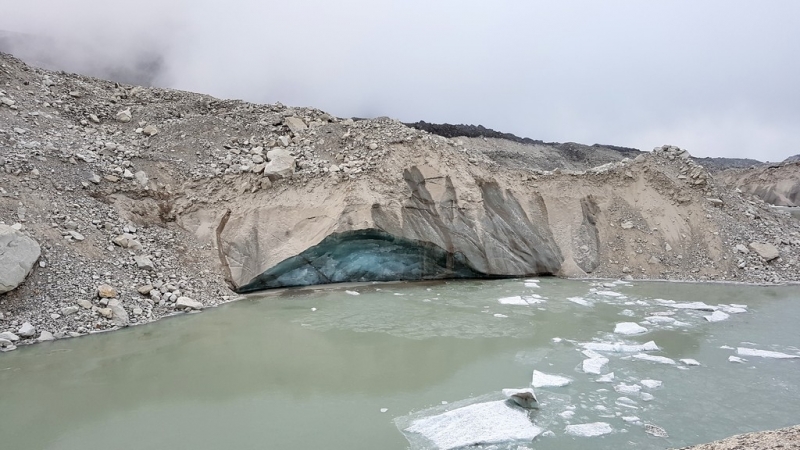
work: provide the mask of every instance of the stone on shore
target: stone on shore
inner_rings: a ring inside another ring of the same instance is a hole
[[[780,257],[780,254],[778,250],[774,245],[767,243],[761,243],[753,242],[749,244],[749,248],[756,252],[761,258],[768,262]]]
[[[20,285],[28,275],[41,254],[41,248],[37,242],[24,234],[8,225],[0,224],[0,294],[11,291]]]
[[[23,338],[30,338],[36,335],[36,330],[34,326],[28,322],[25,322],[19,329],[16,334]]]
[[[112,298],[117,297],[118,293],[115,288],[107,284],[103,284],[98,287],[97,291],[100,298]]]
[[[205,306],[200,302],[192,299],[188,297],[179,297],[176,301],[175,308],[178,309],[184,309],[189,308],[195,310],[202,310]]]
[[[51,333],[47,331],[41,331],[40,335],[37,339],[38,342],[52,341],[56,339],[55,338],[52,333]]]
[[[155,266],[152,261],[148,256],[144,255],[134,256],[134,261],[136,262],[138,269],[148,270],[152,271],[155,270]]]
[[[289,178],[294,174],[296,165],[296,159],[292,156],[288,150],[281,148],[277,148],[268,152],[267,155],[269,162],[265,167],[264,172],[265,176],[272,181],[282,178]]]
[[[20,338],[16,334],[7,331],[5,332],[0,333],[0,339],[4,339],[9,341],[14,342],[18,341]]]
[[[112,314],[112,321],[118,326],[123,327],[128,325],[129,321],[129,317],[127,313],[121,303],[118,299],[111,299],[108,304],[108,309],[110,309]]]
[[[124,248],[135,250],[142,250],[143,247],[141,243],[135,239],[135,238],[132,234],[124,233],[113,239],[114,244]]]

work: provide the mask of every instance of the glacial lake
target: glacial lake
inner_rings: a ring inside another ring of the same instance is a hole
[[[800,424],[800,359],[779,359],[774,356],[800,356],[800,288],[653,282],[599,282],[542,278],[537,281],[505,280],[355,285],[335,288],[292,290],[253,297],[210,310],[111,333],[27,346],[0,356],[0,447],[10,449],[329,449],[429,449],[435,441],[446,446],[479,432],[502,434],[522,416],[528,427],[543,432],[536,438],[477,447],[497,449],[663,449],[705,442],[741,433]],[[502,388],[529,388],[534,370],[571,379],[567,386],[535,388],[541,408],[527,412],[505,404]],[[591,423],[610,433],[596,437],[574,436],[574,425]],[[647,330],[637,335],[614,333],[619,323],[635,323]],[[714,323],[704,318],[713,312],[686,308],[693,301],[717,307]],[[442,432],[432,437],[410,431],[432,428]],[[482,404],[491,405],[489,417],[478,415]],[[606,358],[608,363],[584,365],[584,360]],[[649,435],[646,430],[665,431],[668,437]],[[595,365],[599,375],[583,372]]]

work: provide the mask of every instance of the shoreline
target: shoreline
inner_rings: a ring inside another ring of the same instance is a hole
[[[775,450],[779,449],[784,450],[793,450],[800,449],[800,425],[776,429],[740,434],[707,443],[684,447],[674,450]]]

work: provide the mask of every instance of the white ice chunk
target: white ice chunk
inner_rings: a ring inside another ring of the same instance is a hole
[[[639,353],[633,356],[633,358],[641,360],[659,363],[663,364],[676,365],[675,361],[667,357],[651,355],[643,353]]]
[[[719,308],[726,313],[731,314],[737,314],[746,313],[748,309],[737,306],[730,305],[724,305],[720,304]]]
[[[582,368],[585,373],[589,374],[593,374],[600,375],[603,369],[605,368],[609,361],[609,359],[601,356],[597,357],[586,359],[582,362]]]
[[[633,400],[627,397],[622,396],[617,399],[616,398],[615,404],[618,406],[633,409],[638,409],[637,403]]]
[[[625,322],[616,324],[614,331],[615,334],[632,335],[641,334],[647,332],[647,329],[633,322]]]
[[[639,393],[642,387],[637,384],[629,385],[622,383],[614,387],[615,391],[620,394],[631,395]]]
[[[526,283],[538,283],[541,281],[538,279],[527,279],[523,281]]]
[[[626,309],[622,311],[621,310],[620,315],[631,317],[635,316],[635,312],[629,309]]]
[[[654,341],[649,341],[644,344],[630,344],[616,343],[594,342],[581,344],[585,349],[604,352],[627,353],[632,353],[650,351],[658,351],[659,349]]]
[[[734,348],[730,346],[725,345],[718,347],[721,349],[734,350]]]
[[[384,413],[388,411],[388,408],[381,408],[380,411],[382,413]]]
[[[355,291],[349,290],[347,290],[344,292],[350,295],[354,295],[355,296],[360,295],[360,293]]]
[[[520,296],[515,296],[511,297],[506,297],[498,299],[498,303],[508,305],[524,306],[528,306],[528,302]]]
[[[538,288],[540,287],[538,283],[539,282],[525,282],[524,285],[525,287],[530,288]]]
[[[737,304],[730,304],[730,306],[734,308],[747,309],[748,307],[747,305]]]
[[[729,318],[730,317],[727,313],[717,310],[718,311],[714,311],[711,315],[704,316],[705,319],[710,322],[718,322],[723,321]]]
[[[540,434],[544,430],[532,424],[526,411],[520,408],[508,406],[504,400],[494,402],[480,403],[456,409],[437,415],[414,420],[405,431],[422,435],[429,440],[439,449],[453,449],[472,446],[480,444],[497,444],[518,441],[530,441]]]
[[[534,369],[533,373],[531,385],[536,388],[545,387],[561,387],[566,386],[570,384],[572,380],[569,378],[557,375],[553,375],[544,373]]]
[[[497,313],[492,315],[495,317],[500,318],[507,318],[508,316],[503,314]]]
[[[791,359],[800,358],[800,356],[796,355],[792,355],[784,353],[772,351],[761,350],[746,348],[739,347],[737,350],[737,354],[741,356],[746,356],[767,358],[784,359]]]
[[[522,389],[503,389],[502,392],[505,396],[519,406],[527,409],[534,408],[538,408],[538,401],[532,388],[526,388]]]
[[[645,318],[645,322],[646,321],[653,324],[672,324],[677,320],[673,318],[665,316],[650,316]]]
[[[598,378],[594,381],[601,383],[612,383],[614,380],[615,376],[614,372],[611,372]]]
[[[563,339],[559,337],[555,337],[550,340],[555,343],[559,343],[563,341]]]
[[[729,362],[738,363],[743,363],[747,361],[747,360],[744,359],[736,356],[729,356],[728,360]]]
[[[654,389],[658,388],[662,386],[663,382],[659,380],[647,379],[645,379],[640,381],[641,385],[649,389]]]
[[[688,366],[698,366],[702,365],[697,361],[698,360],[686,358],[684,359],[680,359],[679,361],[684,364]]]
[[[574,303],[584,306],[592,306],[593,304],[585,299],[581,297],[568,297],[567,300]]]
[[[567,434],[580,437],[594,437],[612,433],[613,429],[610,424],[603,422],[595,422],[593,423],[579,424],[566,426],[565,431]]]
[[[633,423],[640,422],[641,420],[639,417],[635,416],[624,416],[623,415],[622,420],[629,423]]]
[[[644,401],[652,401],[655,397],[651,394],[644,392],[640,394],[641,399]]]
[[[595,292],[595,294],[604,296],[620,298],[626,298],[623,294],[613,291],[609,291],[605,290],[603,291],[599,291]]]
[[[668,306],[678,309],[686,309],[706,311],[716,311],[718,308],[714,306],[708,305],[703,302],[692,302],[688,303],[680,303],[668,304]]]
[[[558,413],[560,414],[558,415],[564,419],[570,419],[575,415],[575,411],[569,410]]]

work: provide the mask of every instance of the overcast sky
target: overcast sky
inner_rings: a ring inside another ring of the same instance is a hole
[[[57,38],[57,63],[87,72],[136,64],[146,55],[162,57],[154,84],[231,98],[317,107],[343,117],[389,116],[400,120],[475,124],[546,141],[616,144],[648,150],[666,143],[682,146],[697,156],[747,157],[775,162],[800,152],[800,0],[674,0],[658,2],[635,0],[472,1],[468,0],[191,0],[0,0],[0,29]]]

